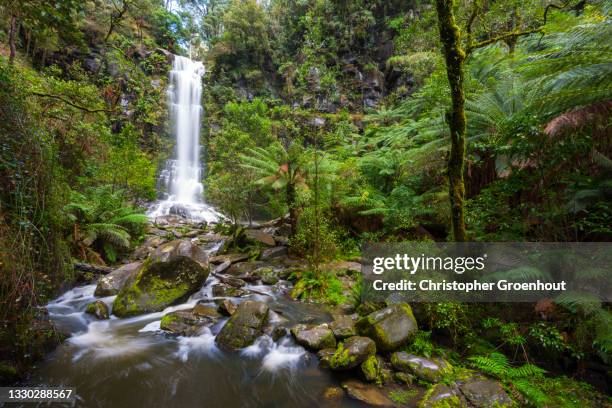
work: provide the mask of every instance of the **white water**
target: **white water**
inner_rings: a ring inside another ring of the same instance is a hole
[[[201,62],[193,61],[188,58],[175,55],[169,81],[168,99],[173,135],[176,141],[175,158],[168,161],[160,176],[160,186],[167,194],[166,199],[156,204],[149,214],[153,218],[165,215],[178,210],[187,218],[212,222],[216,221],[220,218],[220,214],[204,203],[202,179],[202,167],[200,161],[200,127],[203,109],[201,105],[202,87],[202,76],[205,72],[205,67]]]

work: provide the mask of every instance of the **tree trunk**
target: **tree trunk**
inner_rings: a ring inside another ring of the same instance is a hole
[[[298,218],[297,209],[295,204],[296,196],[295,185],[288,181],[286,189],[286,203],[288,207],[289,211],[289,216],[290,228],[291,230],[290,235],[292,236],[296,233],[297,227],[297,216]]]
[[[452,104],[451,109],[447,111],[446,118],[449,126],[451,142],[451,150],[448,163],[449,193],[451,209],[451,221],[454,240],[460,242],[466,241],[466,236],[464,216],[464,198],[465,194],[464,177],[464,167],[466,148],[466,133],[465,100],[463,89],[463,80],[464,76],[463,65],[466,55],[460,44],[460,32],[453,15],[453,0],[436,0],[440,38],[443,45],[448,80],[450,85]]]
[[[13,65],[16,54],[16,40],[17,20],[16,15],[11,14],[10,20],[9,33],[9,37],[8,39],[10,51],[9,59],[9,63]]]

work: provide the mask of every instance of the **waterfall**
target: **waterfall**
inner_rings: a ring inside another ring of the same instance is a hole
[[[202,166],[200,162],[200,127],[203,109],[201,105],[202,87],[202,76],[206,72],[203,64],[181,56],[175,56],[169,78],[168,103],[173,136],[176,142],[175,149],[175,158],[167,161],[165,168],[161,173],[158,184],[158,189],[165,199],[155,205],[149,214],[152,218],[169,214],[175,214],[190,219],[210,221],[216,221],[221,215],[204,203],[202,179]]]

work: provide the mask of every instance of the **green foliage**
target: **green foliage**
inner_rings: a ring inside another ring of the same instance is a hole
[[[299,278],[291,292],[291,296],[296,299],[326,303],[334,305],[338,305],[343,303],[347,300],[343,292],[342,283],[333,272],[321,271],[306,271],[301,273]]]

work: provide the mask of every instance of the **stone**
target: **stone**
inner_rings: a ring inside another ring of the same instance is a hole
[[[258,242],[271,247],[275,246],[276,244],[274,237],[270,234],[258,229],[245,229],[244,232],[247,239]]]
[[[291,329],[291,332],[297,343],[311,350],[317,351],[326,348],[331,348],[336,346],[336,341],[332,331],[325,325],[319,325],[315,326],[302,324],[298,324]]]
[[[371,356],[376,355],[376,345],[372,339],[360,336],[353,336],[340,343],[334,354],[330,359],[330,369],[338,371],[339,370],[347,370],[359,366]]]
[[[359,333],[375,340],[378,351],[393,351],[405,344],[415,335],[418,330],[417,323],[408,304],[404,303],[399,303],[374,312],[362,318],[358,321],[356,326]]]
[[[100,320],[104,320],[109,319],[109,310],[107,304],[100,300],[97,300],[87,305],[85,312],[94,316]]]
[[[139,260],[143,259],[147,257],[160,245],[166,240],[162,236],[153,236],[150,237],[134,251],[131,257],[132,259]]]
[[[113,304],[113,313],[119,317],[132,316],[145,313],[158,312],[169,306],[177,303],[199,290],[209,274],[208,256],[203,250],[188,240],[176,240],[161,245],[142,265],[135,276],[127,282],[117,295]]]
[[[231,316],[234,314],[237,309],[237,305],[229,299],[224,299],[219,302],[218,306],[218,310],[222,315]]]
[[[103,297],[116,295],[122,289],[126,282],[134,277],[137,273],[143,262],[134,262],[132,263],[126,264],[104,276],[99,280],[93,295],[99,297]]]
[[[339,400],[343,397],[344,393],[343,389],[339,387],[329,387],[324,390],[323,397],[327,400]]]
[[[192,309],[174,311],[164,315],[160,323],[160,329],[174,334],[186,336],[193,336],[199,334],[201,328],[212,324],[221,316],[219,315],[213,316],[196,312],[198,304],[196,307]]]
[[[322,368],[329,368],[330,366],[330,360],[331,358],[334,354],[336,350],[335,348],[326,348],[322,349],[317,352],[317,356],[319,359],[319,366]]]
[[[267,303],[256,301],[244,301],[238,307],[235,313],[225,324],[215,339],[216,343],[224,347],[231,349],[238,349],[246,347],[254,343],[257,338],[263,334],[263,329],[268,319],[269,309]]]
[[[513,406],[513,402],[499,382],[482,377],[475,377],[462,384],[459,385],[459,389],[470,405],[476,408],[508,408]]]
[[[379,378],[380,374],[381,368],[379,361],[375,355],[371,355],[361,364],[360,368],[363,375],[366,381],[371,382],[375,381]]]
[[[271,337],[273,341],[277,341],[282,338],[286,336],[289,332],[287,328],[283,326],[277,326],[272,329],[271,333]]]
[[[249,292],[245,290],[224,284],[216,284],[212,286],[212,293],[214,297],[242,297]]]
[[[249,254],[243,253],[232,253],[230,254],[218,255],[211,258],[210,262],[214,264],[219,264],[224,263],[229,261],[231,263],[237,263],[242,261],[246,261],[249,257]]]
[[[266,267],[262,268],[259,268],[253,272],[254,275],[260,277],[263,284],[269,285],[273,285],[277,283],[279,280],[277,273],[271,268]]]
[[[412,385],[414,378],[413,376],[407,373],[403,372],[396,372],[392,374],[396,382],[407,385]]]
[[[242,262],[233,264],[227,269],[226,273],[233,276],[249,276],[259,267],[263,266],[263,262],[257,261],[251,261],[249,262]]]
[[[277,246],[275,247],[266,249],[261,253],[260,258],[262,260],[268,260],[274,258],[282,257],[288,255],[288,251],[286,246]]]
[[[376,386],[363,383],[357,380],[352,379],[342,382],[342,388],[347,392],[348,396],[365,404],[376,407],[393,407],[394,403],[378,388]]]
[[[441,358],[429,358],[421,357],[405,352],[396,352],[391,355],[391,364],[395,370],[413,374],[415,376],[423,380],[433,383],[439,382],[444,376],[452,371],[452,366],[445,360]]]
[[[222,263],[214,266],[214,268],[213,272],[216,274],[222,273],[228,269],[231,265],[231,263],[230,261],[226,261]]]
[[[213,319],[217,319],[221,317],[221,315],[218,311],[216,307],[206,305],[199,303],[194,307],[192,311],[195,315],[203,317],[207,317]]]
[[[335,337],[340,340],[357,335],[354,320],[350,316],[344,315],[338,315],[330,325],[330,327],[333,332]]]
[[[439,383],[430,387],[419,403],[418,408],[438,408],[442,407],[451,408],[463,408],[468,406],[465,400],[458,390],[452,388],[445,384]]]

